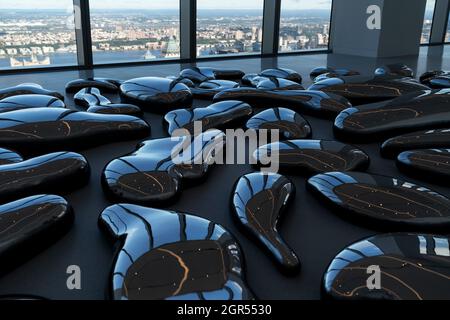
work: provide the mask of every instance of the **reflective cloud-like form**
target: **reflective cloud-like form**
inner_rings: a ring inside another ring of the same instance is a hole
[[[425,84],[431,88],[435,89],[450,88],[450,72],[448,71],[430,71],[421,75],[420,79],[421,83]]]
[[[115,104],[101,94],[100,90],[96,88],[88,87],[90,88],[84,88],[74,95],[74,100],[77,105],[87,108],[87,112],[103,114],[121,114],[135,116],[141,116],[142,112],[140,108],[134,105],[128,104]]]
[[[391,101],[350,108],[339,114],[335,121],[334,128],[335,135],[340,139],[351,141],[359,141],[364,142],[375,141],[386,137],[423,129],[435,129],[450,126],[450,110],[448,107],[450,104],[450,89],[443,89],[441,90],[434,90],[418,91],[398,98]]]
[[[368,155],[360,149],[353,146],[334,141],[318,140],[287,140],[289,141],[276,142],[263,146],[257,149],[254,154],[254,158],[260,167],[265,167],[276,152],[279,160],[277,166],[281,171],[296,175],[310,176],[314,174],[333,171],[364,171],[369,165],[370,160]]]
[[[320,90],[327,93],[339,95],[346,98],[354,105],[360,105],[384,101],[394,99],[413,92],[429,90],[429,87],[425,86],[413,78],[387,75],[388,76],[377,76],[370,78],[362,76],[335,78],[329,78],[316,82],[308,88],[311,90]]]
[[[126,204],[118,204],[105,209],[99,218],[100,226],[120,245],[112,268],[110,298],[117,300],[244,300],[253,299],[253,295],[244,280],[243,257],[239,245],[230,233],[221,226],[208,220],[193,215]]]
[[[334,208],[333,212],[339,213],[339,215],[352,221],[359,221],[366,224],[370,227],[377,227],[392,230],[406,229],[407,231],[440,230],[447,230],[450,226],[450,199],[430,189],[396,178],[353,172],[330,172],[317,175],[309,179],[307,185],[312,192]]]
[[[114,79],[102,78],[93,78],[89,79],[79,79],[71,81],[66,84],[66,92],[71,93],[75,93],[85,88],[90,88],[88,87],[100,89],[101,91],[106,92],[115,93],[119,91],[119,88],[123,81]]]
[[[249,104],[239,101],[229,100],[231,101],[226,101],[215,103],[207,107],[203,107],[190,109],[181,109],[169,112],[164,118],[170,135],[176,130],[182,128],[187,130],[192,134],[194,134],[194,122],[201,122],[202,124],[203,131],[206,131],[210,129],[222,129],[231,128],[244,122],[252,114],[253,110]]]
[[[399,153],[406,151],[418,149],[441,148],[445,148],[450,147],[450,129],[437,129],[414,132],[394,137],[387,140],[381,145],[381,153],[383,157],[392,158],[396,158]]]
[[[423,180],[429,181],[436,184],[448,185],[448,180],[450,177],[450,149],[421,149],[419,150],[413,150],[400,153],[397,159],[397,166],[404,174]]]
[[[105,167],[102,177],[102,183],[106,194],[116,200],[137,203],[152,204],[165,203],[174,200],[180,194],[182,181],[189,182],[198,182],[205,177],[216,154],[221,152],[225,143],[225,135],[220,131],[214,129],[194,137],[177,137],[149,140],[140,144],[137,150],[129,155],[113,160]]]
[[[120,87],[122,100],[127,103],[131,103],[140,107],[145,111],[157,113],[164,113],[168,111],[183,107],[191,107],[193,100],[193,96],[189,87],[177,80],[171,80],[166,78],[150,77],[144,77],[125,81]]]
[[[76,153],[66,152],[57,152],[37,157],[8,164],[0,165],[0,199],[11,199],[44,192],[58,193],[64,191],[72,190],[87,183],[90,175],[90,170],[88,162],[82,155]]]
[[[33,83],[25,83],[16,86],[2,89],[0,89],[0,100],[10,97],[20,95],[34,94],[41,95],[45,95],[52,96],[60,100],[64,101],[64,96],[57,92],[44,89],[41,85]]]
[[[40,154],[51,151],[81,149],[115,141],[137,139],[147,137],[150,133],[150,126],[144,121],[136,117],[123,115],[110,115],[96,114],[58,108],[35,108],[31,109],[2,113],[0,119],[0,146],[14,149],[26,154]]]
[[[33,94],[27,94],[25,95],[19,95],[13,96],[0,100],[0,113],[19,110],[25,109],[50,107],[53,108],[64,108],[66,107],[63,101],[55,97],[47,95]]]
[[[277,174],[259,172],[245,175],[239,179],[235,186],[232,196],[232,206],[234,213],[243,229],[258,240],[271,254],[278,264],[284,270],[290,272],[297,272],[300,268],[300,262],[296,254],[286,243],[279,234],[278,229],[280,218],[288,204],[295,195],[295,185],[287,178]]]
[[[319,91],[307,90],[261,90],[254,88],[243,88],[230,89],[225,90],[217,94],[214,98],[213,102],[219,102],[227,100],[237,100],[245,102],[249,104],[254,108],[270,108],[274,106],[281,106],[292,109],[299,112],[325,118],[334,118],[342,111],[352,106],[348,100],[340,96]]]
[[[239,70],[227,69],[220,69],[208,67],[192,67],[184,69],[180,72],[180,77],[189,79],[195,83],[199,83],[204,82],[210,80],[240,80],[244,76],[244,72]]]
[[[272,108],[263,111],[255,115],[247,121],[246,126],[247,129],[259,130],[263,129],[268,130],[278,130],[280,135],[280,139],[299,139],[308,138],[312,133],[311,125],[299,114],[292,110],[285,108]]]
[[[449,238],[445,236],[422,234],[393,233],[377,235],[357,242],[345,248],[333,259],[324,276],[323,284],[325,296],[334,299],[345,300],[450,300],[450,263]],[[377,284],[376,277],[381,280]]]
[[[31,197],[26,198],[9,203],[0,205],[0,258],[2,262],[0,267],[0,271],[8,271],[37,252],[53,244],[71,227],[73,219],[73,212],[70,206],[65,199],[55,195],[36,195]]]

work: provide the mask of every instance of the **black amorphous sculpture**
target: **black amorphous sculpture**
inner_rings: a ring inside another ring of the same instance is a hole
[[[382,67],[377,68],[375,71],[375,75],[378,76],[397,76],[413,78],[414,76],[414,72],[411,68],[406,65],[402,63],[398,63],[394,64],[390,64]]]
[[[430,71],[421,75],[420,80],[420,82],[434,89],[449,88],[450,88],[450,72],[448,71]]]
[[[288,80],[301,84],[302,82],[302,76],[297,72],[291,69],[285,68],[274,68],[270,69],[267,69],[262,71],[259,75],[264,77],[273,78],[279,78]]]
[[[231,128],[236,125],[243,123],[252,113],[252,108],[246,103],[239,101],[230,100],[221,102],[215,103],[207,107],[201,108],[185,109],[181,109],[169,112],[164,118],[168,128],[168,132],[171,136],[176,129],[186,129],[191,134],[196,134],[199,132],[194,132],[195,128],[194,126],[195,122],[201,122],[203,131],[211,129],[220,129]]]
[[[166,78],[174,81],[179,82],[184,84],[190,88],[194,88],[195,87],[195,83],[191,80],[187,78],[184,78],[180,76],[179,77],[173,76],[167,76]]]
[[[344,68],[321,67],[320,67],[316,67],[318,68],[314,68],[310,73],[310,76],[311,80],[314,80],[319,76],[327,74],[333,75],[335,77],[348,76],[352,76],[359,75],[361,74],[357,71],[351,70]]]
[[[418,149],[441,148],[450,148],[450,129],[436,129],[434,130],[429,130],[414,132],[394,137],[387,140],[381,145],[381,153],[383,157],[390,158],[395,158],[400,152]]]
[[[115,104],[101,94],[100,90],[96,88],[91,87],[87,88],[84,88],[74,95],[74,100],[77,105],[87,108],[87,112],[103,114],[122,114],[126,115],[139,116],[143,114],[140,108],[134,105],[128,104]]]
[[[150,140],[141,143],[136,151],[127,156],[121,157],[112,161],[105,167],[102,177],[102,184],[107,195],[114,199],[128,202],[150,204],[166,203],[175,199],[181,191],[182,180],[186,183],[200,180],[205,177],[216,154],[221,152],[225,143],[225,136],[221,131],[212,130],[194,137],[178,137]]]
[[[244,280],[243,257],[239,245],[232,235],[220,225],[205,219],[193,215],[126,204],[118,204],[105,209],[99,219],[99,224],[117,244],[119,248],[113,264],[110,282],[110,298],[117,300],[246,300],[255,298]]]
[[[164,113],[171,110],[182,107],[188,107],[192,105],[193,97],[189,87],[182,83],[176,80],[171,80],[166,78],[150,77],[146,77],[142,78],[137,78],[126,81],[120,86],[122,101],[139,106],[146,111],[157,113]]]
[[[444,89],[442,90],[434,90],[420,91],[403,96],[388,102],[378,103],[348,109],[342,112],[336,119],[334,126],[335,135],[341,139],[366,142],[422,129],[430,129],[446,127],[450,127],[450,110],[448,107],[450,103],[450,89]]]
[[[270,163],[272,158],[278,159],[278,166],[282,172],[286,172],[291,174],[309,176],[319,173],[334,171],[362,171],[368,168],[370,161],[368,155],[358,148],[335,141],[317,140],[288,140],[290,141],[275,142],[261,147],[256,150],[254,154],[254,158],[259,166],[262,167],[274,164]]]
[[[58,193],[64,191],[72,190],[85,184],[88,182],[90,173],[89,165],[86,159],[80,154],[67,152],[56,152],[19,162],[8,164],[0,165],[0,199],[11,199],[30,195],[38,193],[47,193],[45,192]]]
[[[352,172],[348,173],[338,172],[330,172],[317,175],[308,180],[308,186],[311,191],[336,209],[334,212],[339,212],[341,216],[350,220],[365,223],[370,227],[376,226],[382,228],[397,229],[405,229],[409,231],[420,230],[447,230],[450,226],[450,199],[434,191],[397,178]]]
[[[0,113],[18,110],[36,108],[52,107],[53,108],[64,108],[66,107],[63,101],[55,97],[47,95],[33,94],[27,94],[25,95],[19,95],[13,96],[0,100]]]
[[[246,126],[247,129],[259,130],[263,129],[271,131],[272,130],[278,130],[280,139],[302,139],[310,137],[312,133],[311,125],[299,114],[287,108],[272,108],[263,111],[255,115],[247,121]]]
[[[71,93],[75,93],[85,88],[95,88],[99,89],[103,92],[115,93],[119,91],[119,88],[123,81],[114,79],[102,78],[91,78],[89,79],[79,79],[71,81],[66,84],[66,92]]]
[[[0,165],[4,165],[9,164],[21,162],[23,161],[23,158],[17,153],[13,151],[1,148],[0,149]]]
[[[71,227],[73,219],[73,213],[71,208],[67,201],[58,196],[52,195],[36,195],[0,206],[0,259],[2,262],[0,265],[0,271],[9,271],[10,269],[46,247],[51,245]]]
[[[182,70],[180,73],[180,77],[188,79],[196,83],[199,83],[210,80],[239,80],[245,75],[242,71],[238,70],[226,69],[219,69],[207,67],[193,67]]]
[[[419,234],[393,233],[374,236],[355,243],[342,250],[333,260],[326,271],[323,281],[323,292],[327,298],[342,300],[450,300],[450,268],[449,237],[443,236]],[[376,281],[377,272],[381,281]]]
[[[10,97],[20,95],[36,94],[41,95],[46,95],[55,97],[60,100],[64,101],[64,96],[58,92],[47,90],[38,84],[32,83],[25,83],[16,86],[2,89],[0,89],[0,100]]]
[[[147,137],[150,132],[150,126],[144,121],[135,117],[123,115],[104,115],[57,108],[37,108],[3,113],[0,118],[0,146],[16,149],[25,154],[41,154],[45,151],[69,150],[80,149],[112,141],[137,139]]]
[[[287,245],[278,232],[278,228],[280,217],[295,193],[295,185],[287,178],[278,174],[259,172],[245,175],[239,179],[235,186],[231,202],[233,211],[235,216],[244,230],[257,239],[271,254],[276,261],[285,271],[294,272],[300,270],[300,262],[294,251]]]
[[[216,94],[224,90],[232,88],[236,88],[240,85],[236,82],[228,80],[209,80],[199,84],[197,87],[191,88],[191,91],[195,99],[204,99],[209,100],[213,98]]]
[[[243,85],[256,88],[260,90],[304,90],[304,87],[300,84],[296,82],[289,80],[281,78],[271,77],[267,77],[261,76],[257,74],[248,74],[243,77],[241,81]]]
[[[333,118],[342,111],[351,107],[350,101],[340,96],[332,94],[328,94],[321,91],[303,90],[261,90],[254,88],[237,88],[222,91],[215,96],[213,101],[218,102],[228,100],[236,100],[245,102],[256,108],[266,108],[281,105],[285,107],[294,109],[303,113],[311,114],[320,117],[329,118]]]
[[[379,102],[393,99],[409,93],[427,90],[430,88],[409,77],[389,76],[376,76],[373,78],[369,78],[361,76],[354,76],[356,77],[344,78],[331,78],[316,82],[311,87],[310,85],[309,90],[320,90],[329,93],[339,95],[346,98],[354,105],[358,105]]]
[[[406,174],[417,178],[421,180],[424,180],[445,185],[449,185],[450,171],[450,149],[422,149],[420,150],[414,150],[402,152],[397,159],[397,167]]]

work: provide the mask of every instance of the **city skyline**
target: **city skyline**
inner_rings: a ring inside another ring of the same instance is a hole
[[[126,2],[122,1],[118,1],[110,2],[106,1],[96,2],[91,1],[91,9],[95,10],[102,9],[109,9],[112,7],[119,9],[179,9],[179,0],[127,0]],[[0,10],[43,9],[52,9],[65,10],[72,5],[72,0],[42,0],[38,2],[34,0],[21,0],[14,2],[14,7],[9,3],[0,2]],[[219,10],[226,9],[236,9],[236,7],[243,9],[260,9],[264,0],[247,0],[244,2],[240,0],[229,0],[224,3],[212,0],[198,0],[198,5],[208,9],[215,9]],[[307,9],[325,9],[330,6],[331,0],[282,0],[286,9],[295,10],[298,8]]]

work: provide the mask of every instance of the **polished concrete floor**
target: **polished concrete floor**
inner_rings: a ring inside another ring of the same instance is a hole
[[[222,166],[213,168],[208,178],[202,185],[185,190],[176,204],[168,208],[206,217],[227,227],[238,239],[243,249],[246,260],[246,276],[250,287],[260,299],[319,299],[322,276],[332,258],[348,244],[381,231],[364,228],[342,219],[326,208],[305,190],[305,178],[290,176],[297,188],[297,195],[285,216],[280,232],[286,240],[297,253],[302,262],[302,270],[297,276],[289,277],[281,274],[264,252],[237,229],[230,215],[229,202],[233,184],[241,175],[252,172],[252,167],[245,166]],[[0,295],[23,294],[36,295],[51,299],[104,299],[113,256],[113,247],[97,227],[97,219],[102,210],[111,204],[104,196],[100,184],[100,177],[103,167],[112,159],[133,151],[138,141],[120,142],[82,151],[92,166],[91,184],[75,192],[65,195],[74,208],[76,217],[73,228],[64,238],[22,265],[0,278]],[[283,56],[276,58],[252,58],[233,60],[202,62],[198,65],[222,68],[237,68],[249,73],[276,66],[295,69],[304,76],[305,85],[309,85],[309,70],[318,66],[344,67],[358,70],[364,74],[371,74],[376,67],[388,63],[403,62],[413,68],[419,75],[427,70],[438,69],[450,70],[450,47],[422,47],[419,56],[385,59],[375,59],[329,54]],[[100,68],[91,72],[79,72],[75,71],[32,73],[0,76],[0,88],[7,87],[27,82],[39,83],[46,88],[63,92],[66,82],[86,75],[124,79],[145,76],[162,76],[177,75],[185,65],[167,64],[135,67]],[[441,193],[450,195],[450,188],[439,187],[402,176],[395,167],[394,162],[379,157],[379,144],[358,145],[371,156],[371,166],[367,172],[402,177],[432,188]],[[312,126],[314,139],[333,139],[332,121],[306,117]],[[79,265],[82,272],[82,290],[69,291],[66,285],[66,270],[69,265]],[[152,138],[166,137],[160,115],[145,114],[145,118],[152,126]],[[71,97],[67,97],[68,106],[74,107]],[[196,101],[194,105],[205,105],[205,102]]]

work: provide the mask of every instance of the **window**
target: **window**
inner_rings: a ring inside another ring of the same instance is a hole
[[[281,5],[280,27],[279,52],[285,52],[309,50],[328,49],[330,24],[331,16],[332,0],[325,0],[321,1],[313,0],[282,0]]]
[[[179,58],[180,52],[179,0],[136,0],[118,1],[90,0],[91,22],[91,29],[94,63],[110,63],[175,58]]]
[[[444,42],[446,43],[450,43],[450,11],[449,13],[448,21],[447,28],[447,29]]]
[[[426,44],[430,42],[431,31],[432,27],[433,20],[435,8],[436,0],[427,0],[423,24],[422,34],[421,38],[421,42],[422,44]]]
[[[50,0],[44,1],[19,0],[15,1],[0,1],[0,69],[29,68],[63,65],[77,65],[77,52],[74,22],[73,4],[72,0]]]
[[[209,0],[197,0],[197,56],[201,57],[215,55],[234,54],[257,53],[261,53],[262,37],[263,11],[264,4],[264,0],[229,0],[225,1]]]

